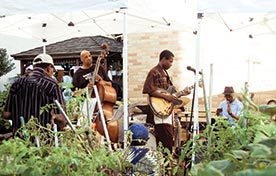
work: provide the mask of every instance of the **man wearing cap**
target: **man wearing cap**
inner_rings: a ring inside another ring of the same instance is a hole
[[[225,97],[225,100],[221,102],[217,111],[217,115],[221,116],[225,116],[229,122],[232,127],[235,124],[234,119],[239,120],[239,117],[243,108],[243,104],[236,98],[234,98],[234,91],[233,87],[225,87],[225,88],[223,93]]]
[[[130,125],[129,130],[131,131],[132,135],[132,141],[130,145],[130,152],[127,157],[127,160],[133,164],[132,168],[131,173],[127,173],[127,175],[135,175],[141,173],[149,175],[161,175],[161,168],[156,161],[157,161],[157,153],[146,146],[144,145],[146,144],[148,139],[149,139],[149,132],[147,128],[142,124],[137,124],[133,123],[135,124]]]
[[[12,83],[4,111],[4,117],[12,120],[12,129],[14,134],[21,126],[20,117],[23,116],[26,123],[32,116],[38,119],[38,121],[42,126],[46,126],[46,124],[53,124],[53,122],[57,123],[58,129],[62,129],[65,125],[65,121],[64,117],[60,114],[58,110],[51,108],[44,111],[42,113],[40,112],[41,108],[54,103],[54,100],[58,100],[62,104],[64,103],[61,91],[56,81],[52,77],[54,73],[54,65],[53,60],[51,56],[47,54],[40,54],[34,58],[33,63],[33,75],[20,78],[13,84]]]

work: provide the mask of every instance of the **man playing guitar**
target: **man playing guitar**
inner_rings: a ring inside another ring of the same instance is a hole
[[[173,86],[172,81],[171,81],[167,71],[172,65],[174,57],[174,55],[171,51],[167,50],[165,50],[160,53],[159,59],[159,63],[156,66],[152,68],[148,74],[144,84],[143,93],[144,94],[148,94],[150,98],[151,97],[154,97],[161,98],[169,102],[176,102],[178,101],[177,97],[173,94],[166,94],[159,91],[160,88],[164,90],[166,90],[171,86]],[[155,131],[156,137],[156,141],[157,145],[161,142],[163,146],[167,148],[172,152],[173,142],[173,128],[172,121],[173,123],[172,114],[171,114],[167,117],[163,117],[161,118],[154,114]],[[187,95],[191,93],[191,89],[184,89],[184,93],[181,95]]]

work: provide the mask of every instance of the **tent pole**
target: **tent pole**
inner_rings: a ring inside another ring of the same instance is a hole
[[[46,52],[46,44],[44,42],[43,47],[43,54],[47,53]]]
[[[213,84],[213,63],[211,63],[210,66],[210,73],[209,88],[209,113],[208,111],[209,115],[209,119],[207,120],[209,120],[209,124],[211,124],[212,112],[212,98]]]
[[[127,139],[127,135],[126,135],[128,128],[128,49],[128,43],[127,24],[127,7],[123,7],[125,8],[120,8],[124,10],[123,16],[124,18],[124,22],[123,39],[123,95],[124,113],[124,148],[126,148]]]
[[[193,133],[193,144],[192,146],[194,150],[195,148],[196,142],[195,144],[196,137],[199,133],[199,126],[198,117],[199,113],[198,102],[198,86],[199,70],[200,52],[200,23],[203,16],[203,14],[202,13],[198,13],[197,16],[197,28],[196,39],[196,43],[195,66],[196,70],[195,79],[195,90],[194,107],[194,116]],[[192,167],[195,163],[195,151],[193,151],[192,156]]]

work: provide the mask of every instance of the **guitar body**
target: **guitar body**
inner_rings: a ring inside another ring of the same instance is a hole
[[[117,95],[115,89],[103,80],[101,80],[101,81],[97,83],[97,87],[99,94],[100,99],[102,104],[102,107],[104,115],[106,122],[108,133],[109,133],[110,141],[115,143],[118,142],[119,130],[119,125],[118,120],[112,121],[111,120],[113,117],[113,108],[115,103],[117,99]],[[102,123],[99,116],[96,119],[96,128],[98,132],[102,135],[104,135],[104,131]]]
[[[113,115],[113,108],[114,104],[112,103],[105,103],[102,108],[103,108],[104,118],[105,116],[107,128],[110,139],[110,141],[115,143],[118,142],[119,130],[119,124],[118,120],[113,121],[109,121],[106,119],[112,119]],[[105,136],[103,127],[102,122],[100,116],[101,115],[98,115],[95,121],[97,131],[102,135]]]
[[[152,110],[155,115],[161,118],[166,118],[171,114],[173,110],[173,105],[174,107],[173,103],[169,102],[162,98],[153,97],[149,97],[149,103]]]
[[[183,101],[179,99],[173,102],[169,102],[162,98],[154,97],[149,96],[148,98],[149,104],[155,116],[156,115],[158,117],[163,119],[166,118],[171,115],[172,112],[175,105],[179,105],[183,103]],[[173,86],[170,86],[167,90],[161,89],[156,90],[160,93],[165,94],[171,94],[176,91],[175,90]],[[177,98],[178,98],[184,94],[186,92],[184,91],[190,90],[194,87],[192,86],[188,87],[187,87],[183,90],[174,94]]]
[[[97,84],[97,88],[99,93],[100,99],[101,97],[101,102],[107,102],[114,103],[115,105],[117,98],[116,90],[113,87],[108,85],[106,82],[107,81],[102,80],[98,83]]]

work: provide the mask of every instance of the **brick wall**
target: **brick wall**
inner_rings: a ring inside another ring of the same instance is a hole
[[[176,86],[180,86],[179,80],[182,78],[181,73],[181,67],[185,61],[185,58],[181,57],[186,50],[181,46],[181,38],[183,38],[182,33],[178,32],[162,32],[158,33],[148,33],[130,34],[128,37],[128,68],[129,72],[128,79],[128,86],[129,102],[146,101],[146,95],[142,94],[143,85],[147,75],[150,69],[156,65],[159,61],[159,55],[162,50],[166,49],[171,50],[174,54],[176,56],[172,67],[169,71],[169,75],[173,77],[173,81]]]
[[[173,65],[171,69],[169,69],[169,73],[173,78],[174,85],[179,89],[189,86],[189,83],[185,82],[187,80],[187,76],[191,76],[186,70],[186,66],[193,63],[189,63],[194,57],[190,54],[193,52],[194,46],[193,39],[191,34],[183,33],[175,31],[170,32],[146,33],[133,34],[129,34],[128,39],[128,69],[129,73],[128,78],[128,89],[129,101],[132,102],[142,101],[146,102],[147,96],[142,94],[143,85],[149,70],[157,64],[159,60],[159,54],[162,50],[167,49],[171,50],[175,54],[175,59]],[[271,99],[276,99],[276,91],[268,91],[264,92],[259,92],[255,93],[254,100],[256,104],[266,104],[267,101]],[[213,109],[217,108],[220,102],[224,99],[223,95],[213,95]],[[202,99],[199,99],[200,109],[204,109]],[[190,106],[191,102],[187,105]]]

